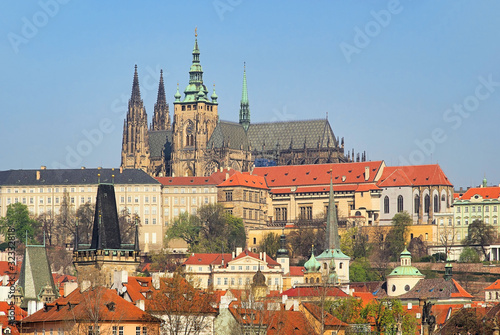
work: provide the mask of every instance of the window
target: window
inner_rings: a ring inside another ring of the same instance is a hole
[[[384,198],[384,213],[387,213],[385,214],[389,213],[389,198],[390,197],[386,196]]]
[[[460,219],[458,219],[456,220],[456,224],[458,227],[461,223],[460,224]]]
[[[278,221],[286,221],[287,219],[287,208],[285,207],[277,207],[279,208],[275,208],[275,220]]]
[[[471,209],[472,213],[475,213],[476,209],[475,206],[472,206]]]
[[[440,210],[440,206],[439,199],[438,195],[434,195],[434,201],[433,206],[434,204],[434,213],[438,213]]]
[[[497,212],[497,206],[493,206],[493,212]]]
[[[403,196],[401,195],[399,195],[397,199],[397,209],[398,213],[403,212]]]
[[[252,202],[253,201],[252,192],[249,192],[249,202]]]
[[[112,334],[114,335],[118,335],[118,328],[117,326],[113,326],[112,329]]]
[[[196,205],[197,204],[197,200],[194,196],[192,199],[192,205]]]
[[[232,191],[226,191],[225,193],[226,201],[231,201],[233,200],[233,196]]]
[[[141,335],[141,328],[142,327],[138,326],[136,328],[136,335]]]
[[[419,214],[420,210],[420,199],[419,195],[415,195],[414,202],[414,212],[417,214]]]
[[[312,220],[313,216],[312,211],[312,206],[304,206],[300,207],[300,218],[304,220]]]
[[[430,209],[430,197],[427,193],[427,195],[425,195],[424,202],[424,213],[428,214]]]
[[[489,212],[489,206],[485,206],[485,212]]]
[[[461,211],[461,207],[457,207],[456,210],[457,213],[460,213]]]
[[[156,233],[152,233],[152,243],[155,244],[157,243],[156,238]]]
[[[145,203],[149,203],[149,197],[147,196],[146,195],[144,199]]]
[[[425,239],[427,242],[428,238],[428,233],[425,233]]]
[[[145,224],[148,225],[149,223],[149,219],[147,218],[145,218]]]
[[[152,220],[152,224],[155,225],[157,224],[157,222],[156,218],[153,218]]]
[[[470,208],[466,207],[465,206],[464,212],[467,213],[468,213],[468,209]]]
[[[143,335],[147,335],[147,327],[142,327],[142,333]]]

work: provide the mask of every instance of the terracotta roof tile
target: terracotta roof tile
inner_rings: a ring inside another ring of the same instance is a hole
[[[496,290],[500,289],[500,279],[497,280],[493,283],[485,288],[483,289],[486,290]]]
[[[376,178],[384,163],[381,161],[374,161],[372,162],[346,163],[325,164],[303,165],[276,166],[272,167],[255,167],[252,173],[266,178],[267,184],[270,188],[283,188],[291,186],[302,186],[329,185],[330,181],[330,170],[332,170],[333,176],[333,185],[368,183],[373,183],[377,182]],[[369,175],[367,180],[364,179],[365,167],[368,167]]]
[[[247,173],[243,173],[237,172],[231,176],[226,180],[219,184],[218,187],[239,186],[262,189],[268,189],[265,178],[261,176],[255,175],[251,175]]]
[[[246,250],[245,250],[242,252],[233,259],[232,261],[248,256],[256,259],[260,259],[259,256],[259,254]],[[266,262],[268,266],[279,266],[280,264],[269,256],[269,255],[266,254]]]
[[[325,326],[348,326],[348,324],[340,320],[329,313],[325,311],[324,318],[324,322]],[[303,303],[302,305],[313,315],[315,319],[319,321],[322,319],[321,314],[321,308],[315,304],[311,303]]]
[[[496,199],[500,198],[500,187],[486,187],[482,188],[471,188],[466,191],[461,197],[458,198],[461,200],[469,200],[475,196],[477,195],[483,198],[484,199]]]
[[[292,276],[297,276],[304,277],[305,267],[301,266],[290,266],[290,270],[289,275]]]
[[[380,180],[377,185],[380,187],[389,187],[410,185],[415,186],[440,185],[453,186],[438,164],[433,164],[431,165],[417,165],[405,166],[385,167]]]
[[[225,263],[226,263],[232,259],[232,255],[228,253],[223,254],[201,253],[195,253],[190,256],[183,264],[186,265],[203,265],[222,264],[222,260],[223,258]]]

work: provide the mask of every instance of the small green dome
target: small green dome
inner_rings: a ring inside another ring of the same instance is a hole
[[[406,245],[404,249],[401,253],[400,256],[402,257],[406,256],[404,257],[411,257],[411,253],[407,250]]]
[[[314,251],[313,253],[312,251],[310,259],[304,264],[304,266],[306,270],[306,272],[310,273],[314,272],[318,272],[321,267],[321,265],[316,259],[314,255]]]
[[[412,266],[398,266],[387,276],[424,276],[418,269]]]
[[[179,91],[179,87],[177,84],[177,90],[174,96],[176,102],[180,102],[181,96],[181,95]]]
[[[211,97],[212,100],[216,101],[218,98],[218,97],[215,91],[215,86],[212,94]]]

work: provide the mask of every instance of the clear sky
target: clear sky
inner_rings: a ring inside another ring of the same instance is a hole
[[[456,187],[479,185],[485,175],[490,184],[498,184],[500,160],[498,139],[500,91],[499,1],[259,1],[251,0],[175,1],[102,1],[56,0],[26,1],[9,0],[0,2],[0,52],[3,68],[1,72],[0,170],[63,167],[119,167],[123,122],[132,84],[134,65],[138,65],[141,92],[150,121],[156,96],[160,69],[164,70],[167,99],[171,109],[177,81],[182,93],[187,83],[196,26],[205,82],[211,93],[214,82],[219,99],[220,119],[237,121],[242,82],[243,62],[246,62],[249,96],[252,122],[263,122],[328,118],[336,136],[345,137],[346,149],[367,152],[368,160],[384,160],[387,165],[438,163]]]

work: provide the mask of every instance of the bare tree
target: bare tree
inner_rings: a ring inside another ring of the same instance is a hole
[[[448,254],[448,250],[453,246],[457,238],[457,231],[455,231],[454,227],[445,225],[438,230],[438,241],[439,245],[444,247],[445,251],[445,254]]]

